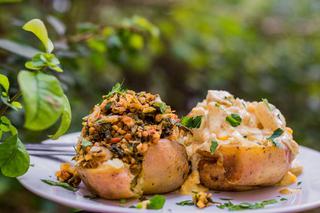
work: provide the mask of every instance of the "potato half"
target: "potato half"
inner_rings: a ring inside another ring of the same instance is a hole
[[[187,155],[184,147],[180,144],[174,141],[170,141],[166,139],[161,139],[158,143],[150,145],[147,152],[145,154],[142,166],[142,171],[137,181],[135,178],[131,173],[129,169],[125,167],[116,168],[105,164],[93,169],[87,169],[78,167],[77,170],[82,180],[86,186],[102,198],[109,199],[116,199],[137,197],[144,194],[166,193],[177,189],[182,185],[188,174],[189,167],[188,164]],[[138,184],[137,185],[133,184],[136,180]]]
[[[253,189],[262,186],[267,186],[274,185],[280,181],[289,170],[292,159],[291,152],[287,149],[282,149],[272,146],[265,147],[259,146],[250,147],[236,146],[228,145],[230,146],[220,146],[213,156],[209,153],[200,153],[203,157],[199,162],[198,166],[201,184],[211,189],[229,191],[239,191]]]

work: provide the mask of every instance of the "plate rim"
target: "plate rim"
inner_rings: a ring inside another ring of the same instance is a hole
[[[16,178],[21,185],[34,194],[41,197],[46,199],[60,204],[70,208],[77,208],[90,211],[97,212],[142,212],[141,209],[129,209],[128,207],[114,206],[106,204],[102,204],[105,206],[97,206],[95,207],[91,204],[84,207],[80,201],[73,201],[69,199],[64,200],[64,198],[49,194],[44,191],[38,190],[35,188],[33,188],[23,180],[24,175]],[[320,207],[320,198],[318,201],[314,201],[309,203],[301,204],[296,204],[292,206],[283,207],[279,206],[274,208],[266,209],[246,210],[241,212],[264,212],[268,213],[273,212],[277,212],[281,213],[288,212],[299,212],[308,210]],[[311,148],[299,145],[300,149],[301,149],[318,154],[320,158],[320,152]],[[64,137],[76,134],[80,132],[74,132],[69,134],[64,135]],[[51,143],[51,139],[42,141],[46,143]],[[158,210],[144,210],[143,212],[147,211],[148,212],[153,212]]]

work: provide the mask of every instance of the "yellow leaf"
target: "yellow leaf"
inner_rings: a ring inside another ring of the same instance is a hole
[[[32,19],[23,26],[23,29],[27,31],[31,32],[38,37],[45,47],[47,52],[50,53],[53,51],[54,47],[52,41],[49,39],[47,30],[43,22],[39,19]]]

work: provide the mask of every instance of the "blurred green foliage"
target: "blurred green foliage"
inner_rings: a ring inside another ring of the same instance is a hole
[[[221,89],[228,90],[235,95],[250,100],[258,100],[266,98],[280,109],[286,117],[288,125],[294,129],[294,136],[299,143],[320,150],[320,80],[320,2],[316,0],[284,0],[280,1],[246,0],[148,1],[140,0],[110,1],[33,0],[0,5],[0,38],[10,39],[21,44],[37,44],[30,35],[19,30],[22,23],[32,18],[40,18],[46,21],[55,34],[50,36],[55,45],[57,58],[61,59],[64,71],[60,78],[72,105],[73,115],[71,131],[78,131],[81,127],[81,119],[100,98],[104,94],[108,91],[115,82],[124,82],[124,86],[137,90],[146,90],[159,93],[164,101],[172,106],[181,115],[186,114],[196,103],[204,98],[208,89]],[[22,188],[10,180],[2,178],[0,182],[0,206],[7,210],[12,209],[21,212],[30,212],[47,211],[54,208],[50,202],[36,204],[26,198],[24,207],[14,205],[12,201],[8,201],[7,196],[26,196],[26,192],[16,194]],[[26,48],[17,55],[0,50],[0,72],[7,74],[13,78],[15,73],[23,67],[27,51],[34,51]],[[11,116],[14,123],[20,130],[23,141],[40,141],[50,132],[27,132],[22,129],[23,119],[18,113]],[[121,32],[122,26],[132,26],[130,36]],[[151,24],[140,17],[145,17],[159,28],[159,32]],[[118,27],[116,31],[110,30],[108,26]],[[139,33],[142,27],[148,30],[144,33]],[[15,186],[8,187],[9,182]],[[119,48],[125,44],[127,48]]]

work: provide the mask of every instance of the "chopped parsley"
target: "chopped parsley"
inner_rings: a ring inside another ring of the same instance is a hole
[[[285,198],[280,198],[280,201],[287,201],[289,199]]]
[[[229,201],[234,199],[230,198],[225,198],[223,197],[218,199],[223,200]]]
[[[269,140],[274,144],[274,145],[278,147],[279,145],[274,139],[282,135],[284,131],[280,128],[279,128],[275,130],[271,136],[266,139]]]
[[[183,116],[181,119],[181,125],[182,125],[188,128],[199,128],[201,124],[202,118],[202,116],[191,117]]]
[[[67,183],[54,181],[51,180],[41,179],[41,181],[47,184],[52,186],[56,186],[61,187],[74,192],[78,190],[78,189],[71,186]]]
[[[155,210],[162,209],[164,205],[166,200],[165,196],[161,195],[156,195],[154,196],[148,200],[145,200],[141,202],[137,203],[137,205],[135,206],[133,205],[128,208],[133,208],[142,209],[144,208],[149,209],[153,209]],[[143,202],[147,202],[146,205],[146,207],[145,208]]]
[[[165,104],[167,103],[161,102],[155,102],[153,105],[158,108],[159,108],[160,112],[163,114],[167,111],[165,110],[169,107]]]
[[[106,104],[105,109],[107,111],[111,108],[112,102],[110,102]]]
[[[91,199],[89,200],[100,198],[96,195],[90,194],[86,195],[83,195],[84,198]]]
[[[210,153],[213,154],[218,146],[218,142],[213,140],[212,139],[210,149]]]
[[[274,199],[270,200],[266,200],[261,202],[250,203],[248,202],[244,202],[237,204],[235,204],[230,201],[227,202],[223,204],[217,206],[218,208],[223,209],[227,208],[228,210],[233,211],[243,210],[250,209],[259,209],[263,208],[267,205],[269,205],[277,203],[278,201]]]
[[[92,146],[93,145],[92,142],[89,141],[83,138],[82,137],[82,141],[81,144],[83,149],[84,149],[89,146]]]
[[[122,199],[119,200],[120,205],[121,204],[123,204],[127,203],[127,199],[122,198]]]
[[[302,183],[300,180],[297,184],[297,186],[300,186]]]
[[[186,200],[176,203],[176,205],[183,206],[193,206],[194,204],[192,200]]]
[[[116,83],[112,88],[112,89],[105,97],[106,99],[112,96],[112,95],[118,93],[116,94],[121,94],[125,92],[127,90],[125,89],[124,89],[122,84],[124,83],[119,84],[121,83]]]
[[[238,126],[240,125],[242,120],[240,116],[240,115],[232,113],[232,114],[226,117],[226,121],[229,122],[230,125],[234,127]]]

